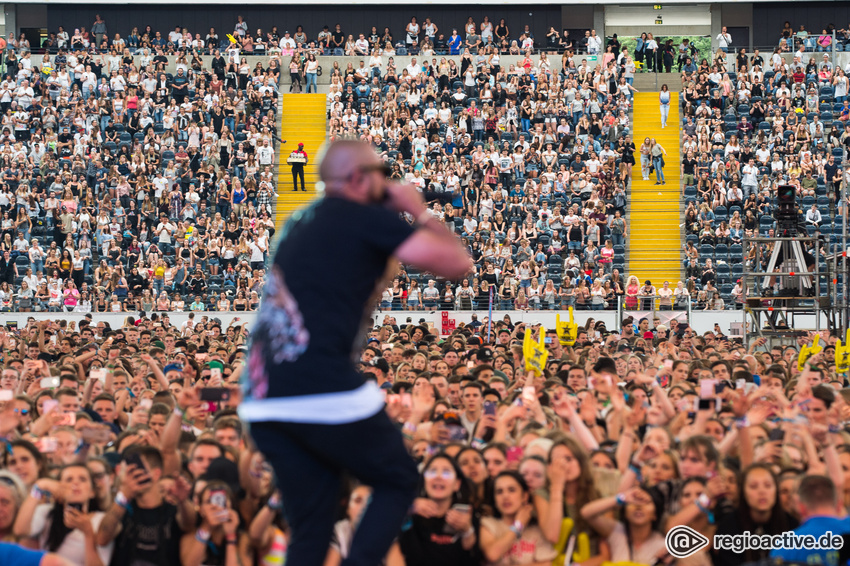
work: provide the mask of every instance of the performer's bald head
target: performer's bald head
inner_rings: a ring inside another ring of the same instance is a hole
[[[381,196],[376,191],[375,183],[367,180],[363,171],[363,167],[382,163],[381,159],[367,143],[354,140],[340,140],[332,143],[324,154],[319,170],[320,177],[325,186],[325,193],[331,196],[338,196],[359,199],[364,197],[369,201],[379,200]]]

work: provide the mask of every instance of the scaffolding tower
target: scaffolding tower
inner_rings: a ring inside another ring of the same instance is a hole
[[[823,295],[822,290],[827,290],[826,280],[822,280],[827,274],[825,257],[819,257],[820,239],[815,236],[768,237],[757,236],[743,238],[744,266],[741,281],[745,299],[743,314],[744,339],[746,348],[754,338],[767,338],[772,345],[795,345],[798,337],[807,335],[811,331],[821,331],[822,311],[831,308],[829,297]]]

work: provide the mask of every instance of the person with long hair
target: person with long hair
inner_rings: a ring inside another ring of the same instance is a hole
[[[251,558],[247,551],[247,535],[238,532],[240,522],[239,515],[234,508],[236,502],[228,485],[220,481],[211,481],[204,486],[198,497],[198,512],[200,524],[197,533],[187,533],[182,536],[180,543],[180,552],[181,564],[185,566],[198,566],[219,561],[225,566],[235,566],[250,562]]]
[[[659,97],[661,120],[661,125],[662,129],[667,127],[667,122],[670,110],[671,94],[667,84],[662,84],[660,94],[659,92]]]
[[[588,532],[589,524],[580,515],[580,510],[588,503],[599,497],[592,472],[588,454],[575,437],[566,435],[556,441],[549,452],[548,465],[548,488],[534,497],[534,503],[541,529],[546,539],[553,544],[559,541],[563,518],[571,518],[575,523],[574,533]]]
[[[482,518],[480,533],[480,546],[486,560],[494,566],[533,565],[542,566],[550,564],[557,554],[552,544],[546,540],[534,518],[534,508],[531,502],[530,489],[520,472],[506,470],[499,473],[494,479],[494,491],[495,509],[494,516]]]
[[[778,535],[797,527],[797,521],[782,509],[779,493],[779,484],[770,464],[764,463],[757,463],[749,466],[741,472],[739,482],[739,501],[737,507],[724,507],[714,510],[715,520],[717,527],[716,534],[739,534],[746,531],[754,533],[758,532],[768,535]],[[739,553],[732,550],[718,549],[713,550],[714,563],[735,566],[748,562],[754,562],[768,558],[770,551],[768,548],[759,550],[748,549]],[[707,506],[713,508],[718,494],[709,493],[712,502]]]
[[[665,539],[660,529],[663,507],[660,501],[656,501],[648,490],[641,487],[634,487],[615,496],[598,499],[587,504],[581,510],[581,515],[601,537],[607,540],[607,553],[603,553],[603,559],[614,563],[627,562],[642,564],[653,564],[666,555]],[[620,511],[616,520],[608,514],[619,507]]]
[[[475,510],[482,514],[490,511],[491,484],[486,466],[486,462],[481,452],[476,448],[469,446],[460,449],[455,457],[464,480],[470,489],[470,502]]]
[[[664,157],[667,153],[666,149],[660,144],[656,142],[655,138],[651,138],[650,142],[651,146],[650,152],[652,159],[652,164],[656,173],[656,181],[655,185],[664,185],[666,183],[663,171],[664,164]]]
[[[422,501],[416,506],[410,522],[390,550],[387,560],[387,566],[431,566],[435,564],[449,564],[461,566],[473,566],[480,563],[477,545],[477,527],[469,500],[469,491],[458,465],[451,457],[444,453],[438,453],[430,458],[423,468],[420,492]]]
[[[638,309],[638,294],[640,290],[640,285],[637,276],[631,275],[628,279],[627,285],[625,291],[625,307],[628,309]]]
[[[72,563],[81,566],[107,566],[111,560],[113,541],[103,546],[97,545],[96,534],[104,515],[98,507],[94,483],[91,473],[84,464],[70,464],[61,469],[58,480],[39,479],[21,507],[15,523],[15,534],[20,537],[36,539],[40,549],[55,553]],[[51,503],[43,502],[48,497],[53,498]]]
[[[347,501],[345,518],[337,522],[334,528],[334,534],[328,554],[323,566],[339,566],[348,555],[357,527],[371,495],[371,490],[368,486],[358,485],[352,489]]]
[[[640,147],[639,150],[641,162],[641,169],[642,179],[645,181],[649,180],[651,164],[652,164],[652,157],[651,152],[652,148],[652,144],[649,137],[646,137]]]

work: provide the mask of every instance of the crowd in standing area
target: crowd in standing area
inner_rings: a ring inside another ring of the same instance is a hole
[[[387,564],[548,564],[569,547],[575,561],[623,561],[651,565],[665,556],[664,532],[685,523],[707,537],[756,529],[771,536],[797,527],[799,532],[850,532],[844,519],[850,495],[844,469],[850,468],[850,409],[843,349],[827,330],[820,334],[820,346],[807,337],[794,346],[769,348],[757,339],[746,349],[719,329],[699,334],[673,319],[668,327],[656,320],[624,320],[619,333],[592,319],[572,329],[511,322],[509,317],[471,322],[444,336],[428,324],[399,324],[388,314],[360,343],[360,371],[387,393],[386,412],[396,422],[422,474],[419,494],[387,560]],[[147,562],[165,565],[280,563],[285,558],[289,535],[270,467],[254,449],[238,413],[247,328],[237,319],[227,326],[202,315],[175,328],[167,314],[152,313],[114,327],[88,316],[80,323],[30,321],[18,328],[0,330],[2,354],[0,430],[6,442],[0,475],[0,551],[15,554],[25,547],[50,554],[60,564],[99,565]],[[324,564],[337,566],[345,558],[369,495],[369,486],[349,485]],[[739,565],[768,557],[768,549],[733,552],[710,546],[679,563]],[[836,553],[773,551],[793,562],[816,556],[837,566]],[[528,364],[527,333],[544,352],[539,374]]]

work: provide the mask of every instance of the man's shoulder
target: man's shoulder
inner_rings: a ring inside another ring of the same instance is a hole
[[[812,533],[822,533],[829,530],[835,534],[845,534],[850,533],[850,516],[842,518],[830,516],[820,516],[810,518],[795,529],[794,532],[807,534]]]

